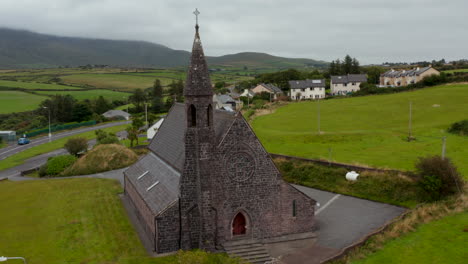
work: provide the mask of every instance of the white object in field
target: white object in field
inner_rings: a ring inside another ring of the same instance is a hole
[[[350,171],[352,172],[348,172],[346,175],[346,179],[350,181],[356,181],[359,175],[359,174],[354,171]]]

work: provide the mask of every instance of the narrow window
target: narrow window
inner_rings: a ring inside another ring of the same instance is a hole
[[[207,125],[208,127],[211,126],[212,110],[212,108],[211,103],[207,108]]]
[[[296,217],[296,200],[293,200],[292,207],[292,216],[295,217]]]
[[[190,127],[195,127],[196,125],[196,107],[195,109],[194,105],[190,105],[188,112],[187,118],[189,119],[188,122]]]

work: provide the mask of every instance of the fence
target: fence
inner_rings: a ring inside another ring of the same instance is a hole
[[[64,130],[72,129],[85,126],[91,126],[96,124],[96,120],[91,120],[93,121],[89,121],[78,123],[74,122],[72,123],[68,123],[59,125],[51,126],[51,132],[54,132]],[[24,134],[28,137],[33,137],[42,134],[49,133],[49,128],[48,127],[46,128],[35,130]]]

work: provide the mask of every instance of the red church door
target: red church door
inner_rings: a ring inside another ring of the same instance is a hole
[[[242,213],[238,213],[235,217],[232,225],[233,235],[241,235],[246,234],[246,220],[243,214]]]

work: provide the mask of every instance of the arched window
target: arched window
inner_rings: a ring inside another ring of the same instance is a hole
[[[211,126],[212,112],[212,108],[211,103],[209,106],[208,104],[207,111],[207,125],[208,127]]]
[[[196,127],[196,107],[195,109],[194,105],[190,105],[190,106],[188,110],[187,117],[188,121],[188,125],[191,127]]]

